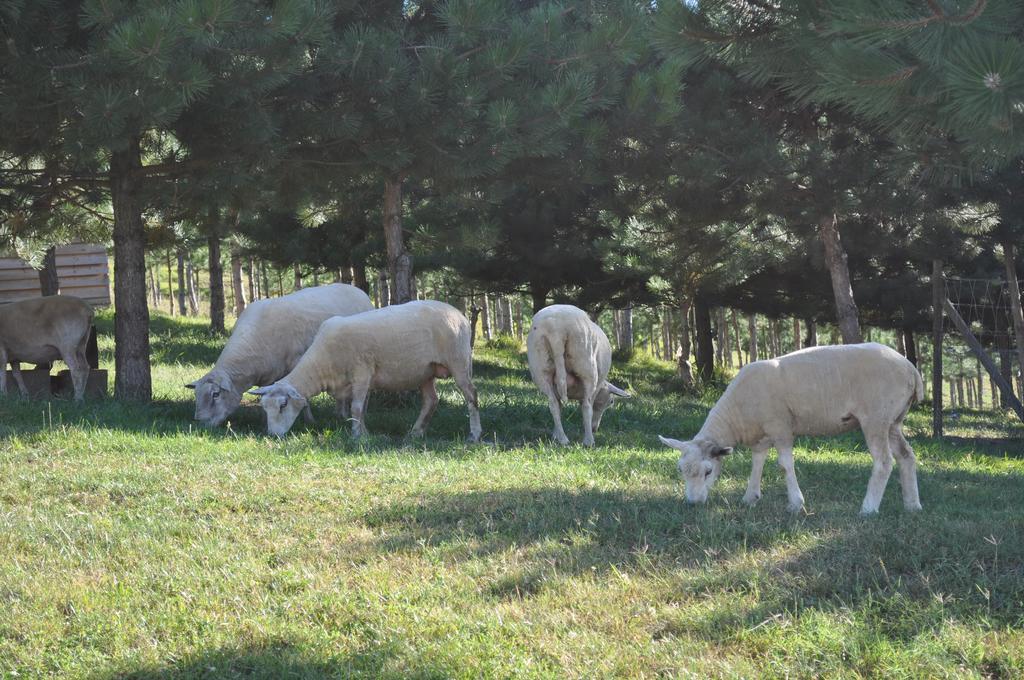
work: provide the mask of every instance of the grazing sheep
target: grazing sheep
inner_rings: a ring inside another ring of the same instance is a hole
[[[284,376],[294,367],[312,342],[323,321],[334,316],[356,314],[373,308],[371,301],[363,291],[351,285],[337,283],[303,289],[282,297],[256,301],[247,306],[239,318],[230,337],[212,370],[186,387],[195,390],[196,402],[195,419],[211,426],[221,425],[240,404],[243,392],[254,385],[267,385]],[[345,413],[347,404],[339,403],[339,412]],[[307,409],[306,418],[312,418]]]
[[[13,374],[22,396],[28,396],[28,391],[21,374],[19,361],[38,364],[60,359],[67,364],[72,378],[75,400],[83,400],[90,369],[85,353],[94,314],[92,307],[81,298],[58,295],[24,300],[0,306],[0,394],[6,393],[6,364],[10,362]]]
[[[677,466],[685,481],[687,501],[703,503],[721,471],[721,459],[737,445],[752,446],[753,463],[744,501],[752,506],[761,497],[761,477],[768,449],[774,446],[778,453],[778,463],[785,473],[790,511],[799,511],[805,503],[796,478],[793,459],[793,440],[796,435],[833,435],[861,427],[874,462],[862,508],[862,514],[877,513],[892,467],[892,453],[898,456],[904,505],[907,510],[921,510],[918,492],[915,455],[902,431],[902,422],[912,405],[923,397],[923,381],[917,369],[897,351],[876,343],[806,348],[775,359],[754,362],[742,368],[710,412],[701,430],[688,442],[658,437],[663,443],[682,452]]]
[[[603,330],[591,320],[583,310],[570,305],[551,305],[536,313],[527,338],[528,363],[533,380],[542,393],[547,397],[554,422],[553,438],[562,445],[570,443],[561,423],[561,405],[571,398],[581,402],[585,446],[594,446],[594,432],[598,430],[603,413],[613,402],[615,396],[628,398],[632,395],[606,381],[611,364],[611,346]]]
[[[471,330],[467,318],[453,307],[438,301],[414,301],[346,317],[334,317],[324,322],[308,350],[290,373],[272,385],[250,391],[261,398],[260,402],[267,415],[268,432],[278,436],[286,434],[301,410],[307,407],[309,398],[326,391],[338,399],[351,398],[352,432],[354,438],[366,433],[364,418],[369,389],[401,391],[419,388],[424,404],[409,436],[421,436],[438,403],[434,379],[452,376],[466,400],[470,418],[470,441],[478,441],[481,433],[476,390],[472,382]]]

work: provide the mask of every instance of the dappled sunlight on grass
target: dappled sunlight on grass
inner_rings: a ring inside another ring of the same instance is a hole
[[[765,470],[762,499],[754,509],[741,504],[751,459],[743,450],[727,458],[722,476],[704,507],[684,504],[673,451],[657,443],[657,433],[687,438],[698,430],[711,400],[673,392],[674,366],[640,354],[613,369],[613,379],[637,394],[607,412],[593,449],[552,444],[547,406],[530,381],[522,351],[477,348],[476,370],[486,442],[467,445],[468,420],[462,398],[448,381],[440,381],[441,404],[424,440],[405,439],[419,407],[417,396],[373,395],[368,420],[371,436],[355,441],[327,398],[314,400],[315,422],[282,439],[264,436],[262,411],[248,400],[227,428],[205,429],[193,423],[191,394],[180,385],[205,371],[223,343],[196,321],[154,320],[156,403],[0,400],[0,675],[108,678],[333,677],[884,676],[1017,676],[1024,672],[1024,459],[965,441],[943,442],[915,436],[924,512],[904,513],[895,470],[877,518],[857,516],[872,464],[861,436],[800,439],[796,454],[797,473],[807,502],[806,513],[787,513],[784,479],[772,460]],[[579,439],[579,410],[571,405],[564,416],[569,435]],[[981,429],[1003,427],[992,415],[969,416]],[[929,414],[917,410],[908,429],[923,434]]]

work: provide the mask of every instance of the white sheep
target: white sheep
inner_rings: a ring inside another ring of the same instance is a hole
[[[664,444],[682,452],[677,466],[685,482],[688,502],[703,503],[721,471],[721,459],[738,444],[752,447],[752,471],[743,501],[751,506],[761,497],[761,477],[768,449],[774,446],[778,453],[778,463],[785,473],[790,511],[799,511],[805,503],[794,470],[793,441],[796,435],[834,435],[860,426],[873,459],[873,468],[861,510],[863,514],[877,513],[892,467],[892,452],[898,456],[904,505],[910,511],[922,509],[918,492],[915,455],[902,431],[902,423],[912,405],[923,398],[923,382],[919,372],[907,359],[892,349],[876,343],[815,347],[791,353],[778,358],[754,362],[742,368],[708,415],[702,428],[692,440],[686,442],[659,437]]]
[[[530,373],[536,385],[547,398],[554,423],[553,438],[562,445],[570,443],[561,423],[561,405],[571,398],[581,402],[584,435],[583,442],[585,446],[594,446],[594,432],[598,430],[603,413],[613,402],[615,396],[629,398],[630,394],[608,382],[607,377],[611,364],[611,346],[603,330],[591,320],[583,310],[570,305],[551,305],[536,313],[527,338],[527,350]]]
[[[196,402],[195,419],[215,427],[224,422],[239,405],[244,391],[255,385],[268,385],[286,375],[297,363],[312,342],[323,321],[334,316],[356,314],[374,308],[369,298],[361,289],[347,284],[335,284],[306,288],[281,297],[256,301],[248,305],[237,321],[230,337],[212,370],[186,387],[195,390]],[[344,414],[347,405],[339,402],[339,411]],[[307,409],[306,418],[312,418]]]
[[[326,391],[337,399],[351,398],[352,433],[355,438],[366,434],[365,413],[369,389],[401,391],[419,388],[423,399],[422,408],[409,436],[422,435],[438,404],[434,379],[452,376],[466,401],[470,418],[470,441],[479,441],[481,431],[476,390],[472,382],[471,328],[465,316],[452,306],[438,301],[414,301],[345,317],[334,317],[324,322],[308,350],[290,373],[270,386],[250,391],[259,397],[267,416],[268,432],[277,436],[286,435],[299,413],[313,396]]]
[[[85,354],[94,314],[92,307],[82,299],[72,296],[58,295],[24,300],[0,306],[0,394],[6,394],[6,364],[10,362],[14,377],[23,396],[28,396],[28,391],[21,374],[19,361],[38,364],[60,359],[67,364],[72,378],[75,400],[82,401],[90,370]]]

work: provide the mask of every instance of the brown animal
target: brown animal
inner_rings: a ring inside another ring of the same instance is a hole
[[[64,361],[70,370],[76,400],[82,400],[89,374],[89,367],[85,353],[94,314],[92,307],[80,298],[60,295],[24,300],[0,306],[0,394],[6,394],[6,363],[10,363],[22,396],[28,396],[28,391],[20,371],[20,362],[38,364],[60,359]]]

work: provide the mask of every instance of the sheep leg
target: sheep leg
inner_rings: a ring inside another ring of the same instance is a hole
[[[558,398],[552,388],[547,395],[549,404],[549,408],[554,422],[554,428],[552,436],[555,441],[562,445],[569,445],[569,440],[563,428],[561,420],[561,406]]]
[[[435,380],[432,378],[421,385],[422,405],[421,411],[410,433],[410,437],[422,437],[425,429],[431,418],[436,410],[438,403],[438,397],[435,385]]]
[[[75,401],[83,401],[89,374],[89,368],[87,359],[85,359],[84,347],[74,347],[62,349],[61,354],[62,360],[67,364],[72,381]]]
[[[482,433],[478,403],[478,393],[467,373],[461,371],[453,375],[457,386],[464,397],[466,402],[470,421],[470,435],[468,441],[476,443],[480,441]]]
[[[369,382],[353,384],[351,410],[352,428],[352,437],[357,438],[369,433],[367,433],[364,420],[366,405],[368,400]]]
[[[787,489],[788,501],[787,509],[792,512],[798,512],[803,508],[804,502],[804,498],[799,486],[795,472],[795,466],[793,456],[793,446],[791,441],[777,442],[775,444],[778,454],[778,464],[785,474],[785,480]]]
[[[748,505],[753,506],[761,497],[761,486],[763,470],[770,445],[766,442],[762,443],[760,442],[752,449],[752,463],[751,474],[749,478],[746,492],[742,501]]]
[[[583,424],[583,445],[589,447],[593,447],[595,443],[593,432],[593,396],[589,385],[584,385],[584,395],[581,401],[581,412]]]
[[[922,509],[918,491],[916,457],[901,429],[901,423],[893,425],[890,431],[890,447],[897,457],[899,463],[900,481],[905,509],[909,511],[916,511]]]
[[[20,362],[16,361],[11,362],[11,367],[14,378],[19,388],[20,393],[23,398],[28,398],[29,393],[20,370]]]
[[[76,351],[75,355],[78,366],[77,370],[72,373],[72,378],[75,389],[75,399],[79,401],[83,400],[91,369],[85,351],[85,342]],[[77,371],[79,381],[75,382],[75,375]]]
[[[305,423],[309,424],[313,424],[315,422],[314,417],[311,410],[311,407],[308,403],[303,409],[302,413],[303,417]]]
[[[347,420],[350,416],[351,412],[351,399],[348,397],[337,397],[335,400],[335,412],[338,417],[343,420]]]
[[[873,461],[872,473],[868,483],[867,490],[862,506],[861,515],[877,514],[892,468],[893,460],[889,445],[889,432],[869,431],[865,431],[865,436]]]

